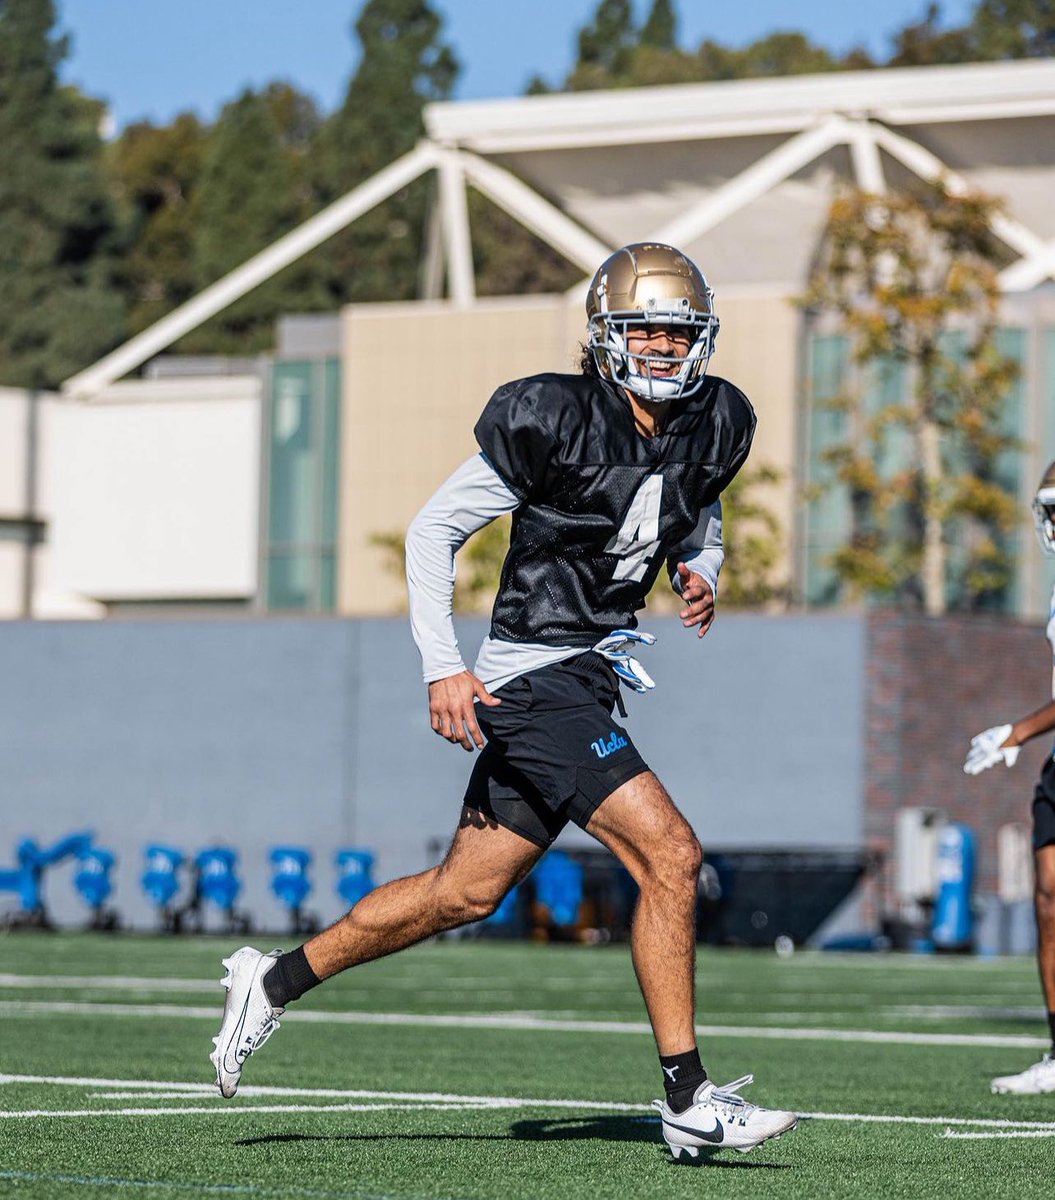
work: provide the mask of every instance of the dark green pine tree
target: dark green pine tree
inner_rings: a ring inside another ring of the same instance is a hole
[[[639,45],[663,52],[671,52],[677,48],[677,19],[672,0],[653,0],[652,8],[640,32]]]
[[[980,0],[971,21],[971,34],[979,59],[990,60],[1018,59],[1055,56],[1055,0]]]
[[[57,83],[57,68],[67,52],[67,39],[54,36],[55,12],[52,0],[0,0],[0,146],[3,154],[0,187],[0,384],[52,387],[117,344],[124,334],[124,307],[113,281],[115,216],[102,169],[101,105]]]
[[[193,258],[196,226],[195,201],[209,130],[193,115],[185,112],[165,127],[142,122],[129,125],[109,148],[108,160],[125,230],[125,247],[118,276],[129,306],[129,326],[132,333],[141,331],[193,296],[199,283]]]
[[[294,228],[305,214],[299,167],[290,145],[291,129],[283,120],[284,107],[277,107],[274,87],[261,94],[248,90],[224,109],[212,133],[203,162],[195,203],[194,265],[198,288],[211,284]],[[178,344],[178,351],[196,353],[248,353],[269,349],[273,342],[274,324],[280,313],[320,308],[327,301],[309,266],[302,259],[246,295]]]
[[[448,98],[459,68],[451,49],[441,41],[441,20],[426,0],[368,0],[354,28],[363,52],[342,106],[322,125],[313,155],[315,184],[320,201],[329,204],[413,148],[423,132],[422,107],[428,102]],[[333,303],[412,298],[416,295],[432,180],[419,179],[364,216],[310,256],[317,269],[324,270]]]
[[[592,23],[581,29],[578,38],[578,62],[565,84],[565,90],[586,90],[625,85],[625,78],[629,72],[632,55],[638,41],[630,0],[600,0]]]

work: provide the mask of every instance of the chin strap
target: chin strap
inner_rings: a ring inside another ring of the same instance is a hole
[[[655,683],[640,662],[628,652],[627,647],[637,644],[648,646],[655,644],[657,638],[651,633],[621,629],[612,632],[594,646],[593,650],[611,663],[616,674],[621,681],[638,693],[644,693],[655,688]]]

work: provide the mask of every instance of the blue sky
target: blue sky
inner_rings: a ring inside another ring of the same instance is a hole
[[[63,68],[63,77],[108,102],[118,128],[141,118],[166,123],[178,112],[190,110],[209,120],[246,86],[260,86],[274,79],[286,79],[313,96],[326,112],[337,106],[355,64],[357,45],[350,28],[363,0],[56,0],[61,26],[71,37],[72,51]],[[532,74],[559,82],[574,61],[576,32],[596,11],[598,0],[433,0],[463,68],[455,97],[473,99],[520,95]],[[927,0],[745,0],[719,5],[710,0],[677,0],[682,45],[693,48],[706,37],[737,46],[777,29],[798,28],[820,43],[839,52],[862,43],[876,56],[889,52],[891,32],[922,15]],[[942,7],[945,24],[962,23],[975,5],[969,0],[946,0]],[[639,17],[645,14],[649,0],[634,0]]]

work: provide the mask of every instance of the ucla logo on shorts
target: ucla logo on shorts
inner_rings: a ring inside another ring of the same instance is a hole
[[[627,747],[628,743],[627,739],[613,730],[607,739],[603,738],[591,743],[592,748],[599,758],[603,758],[623,748]]]

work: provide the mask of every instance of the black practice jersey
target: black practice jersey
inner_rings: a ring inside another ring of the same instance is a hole
[[[666,557],[675,558],[705,512],[739,471],[748,454],[755,425],[754,411],[744,394],[725,380],[708,375],[694,395],[672,402],[663,434],[648,440],[638,433],[626,394],[605,380],[579,375],[541,374],[501,386],[491,397],[474,430],[484,456],[523,504],[514,512],[511,539],[492,616],[491,636],[506,641],[589,646],[616,628],[631,628]]]

